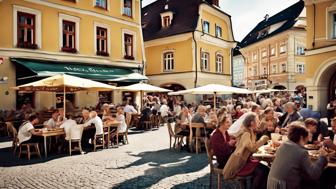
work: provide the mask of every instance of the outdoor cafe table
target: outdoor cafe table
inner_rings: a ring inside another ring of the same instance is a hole
[[[269,154],[271,153],[266,152],[265,148],[268,147],[270,147],[270,145],[266,144],[268,145],[264,145],[259,148],[257,153],[255,153],[251,156],[254,158],[262,161],[266,161],[270,166],[273,161],[274,161],[275,157],[275,153]],[[328,162],[327,167],[330,168],[336,168],[336,162]]]
[[[115,121],[108,121],[104,122],[104,128],[107,128],[108,130],[108,139],[107,148],[109,148],[110,134],[111,127],[116,128],[117,128],[116,131],[117,135],[116,133],[117,146],[119,145],[118,136],[119,128],[118,126],[122,123],[119,121],[113,120]]]
[[[65,133],[64,129],[58,129],[54,130],[48,131],[43,131],[35,136],[42,136],[44,139],[44,148],[45,158],[47,158],[47,137],[58,136],[65,135]]]

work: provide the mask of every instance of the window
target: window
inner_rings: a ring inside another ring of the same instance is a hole
[[[280,54],[287,52],[286,51],[286,47],[284,43],[283,43],[281,44],[280,45]]]
[[[209,53],[203,52],[201,54],[201,70],[204,71],[209,71]]]
[[[163,27],[169,27],[170,25],[170,16],[167,16],[163,17]]]
[[[305,73],[305,65],[303,64],[297,64],[296,67],[296,73],[303,74]]]
[[[128,34],[124,34],[124,50],[125,54],[124,57],[125,59],[129,59],[134,60],[133,49],[134,48],[133,45],[133,35]]]
[[[255,66],[257,65],[253,66],[253,76],[257,76],[257,66]]]
[[[296,51],[296,55],[304,55],[304,47],[300,46],[297,46]]]
[[[210,32],[210,25],[208,21],[203,21],[203,32],[208,33]]]
[[[253,53],[253,62],[257,61],[257,53]]]
[[[267,73],[267,68],[265,67],[263,67],[263,75],[266,75]]]
[[[127,16],[132,17],[132,0],[123,0],[123,15]]]
[[[276,74],[277,72],[277,66],[278,65],[274,64],[272,66],[272,74]]]
[[[268,57],[267,56],[267,51],[266,50],[262,52],[262,58]]]
[[[287,63],[282,63],[281,66],[281,73],[285,73],[287,71],[286,64]]]
[[[17,15],[17,47],[24,48],[29,48],[36,49],[37,47],[36,43],[35,42],[35,15],[21,12],[18,12]]]
[[[275,47],[271,47],[271,56],[274,56],[275,54]]]
[[[217,55],[216,58],[216,72],[218,73],[222,73],[223,71],[223,56],[219,55]]]
[[[95,0],[95,6],[100,8],[107,9],[107,0]]]
[[[108,33],[106,28],[98,27],[96,27],[96,47],[97,51],[96,54],[98,55],[105,56],[109,56],[108,51],[108,45],[107,38]]]
[[[163,54],[163,67],[164,69],[162,70],[167,71],[173,71],[174,69],[174,53],[172,52],[167,52]]]
[[[222,28],[220,26],[216,26],[216,37],[220,38],[221,36],[222,38]]]
[[[67,52],[69,52],[73,53],[77,52],[76,47],[76,31],[75,31],[76,26],[75,22],[74,22],[63,20],[63,27],[62,44],[62,51]]]

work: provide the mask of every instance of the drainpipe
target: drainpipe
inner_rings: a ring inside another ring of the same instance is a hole
[[[315,39],[316,25],[315,27],[316,23],[316,6],[314,2],[313,4],[313,21],[314,25],[313,30],[313,39],[312,46],[314,49],[315,45]]]
[[[195,45],[194,54],[195,52],[195,58],[194,56],[195,60],[195,76],[194,85],[195,89],[197,87],[198,73],[197,53],[197,48],[198,50],[197,46],[197,42],[195,38],[195,32],[196,31],[192,32],[192,35],[193,41]]]

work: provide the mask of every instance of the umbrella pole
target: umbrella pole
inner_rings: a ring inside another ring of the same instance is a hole
[[[214,110],[216,113],[216,92],[214,92],[214,98],[213,96],[214,104]]]
[[[63,99],[63,117],[64,115],[63,120],[65,118],[66,112],[66,93],[65,86],[64,84],[63,91],[63,96],[64,94]]]
[[[141,102],[140,107],[140,113],[142,111],[143,105],[143,100],[144,92],[142,91],[140,91],[140,96],[141,100],[140,98]]]

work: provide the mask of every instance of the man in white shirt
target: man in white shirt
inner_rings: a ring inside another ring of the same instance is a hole
[[[42,133],[40,132],[35,131],[34,126],[34,125],[38,123],[39,121],[36,115],[31,115],[30,117],[29,115],[28,121],[22,124],[19,129],[18,136],[19,144],[25,143],[29,143],[42,142],[42,138],[33,136]]]
[[[72,115],[68,114],[66,119],[60,126],[60,128],[64,128],[64,130],[66,135],[65,139],[68,140],[70,140],[70,136],[71,128],[72,127],[75,125],[77,125],[76,121],[71,118],[73,118]]]
[[[128,102],[127,102],[124,108],[124,111],[125,113],[136,114],[138,113],[136,109],[135,109],[133,105],[132,105]]]
[[[56,128],[57,124],[57,122],[59,114],[58,110],[53,110],[51,117],[48,121],[47,123],[47,127],[50,128]]]
[[[167,106],[167,102],[164,98],[164,100],[162,100],[162,104],[159,111],[161,113],[161,117],[164,118],[168,116],[169,112],[169,107]]]
[[[84,127],[90,126],[90,125],[94,124],[94,125],[96,129],[95,135],[99,135],[103,134],[103,123],[100,117],[98,116],[96,111],[91,111],[90,114],[90,120],[84,124]]]

